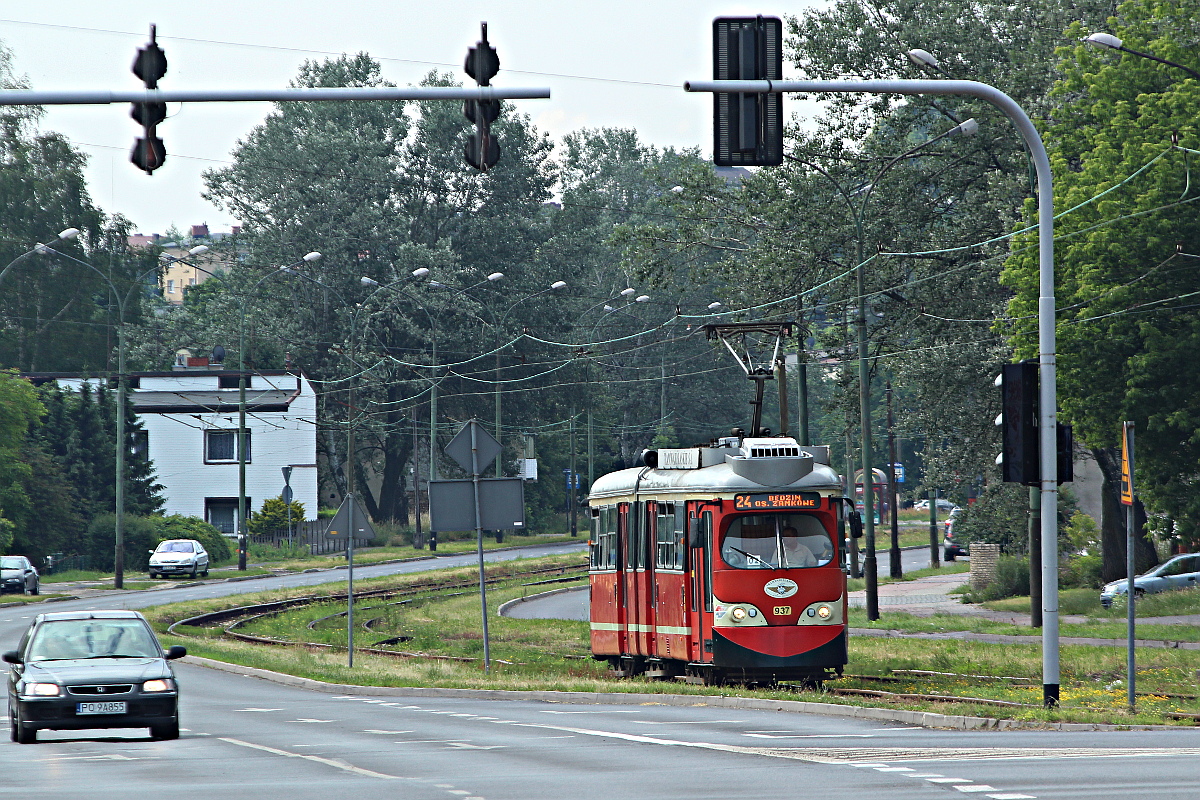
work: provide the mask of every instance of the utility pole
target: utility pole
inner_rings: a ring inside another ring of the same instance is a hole
[[[889,575],[893,578],[901,578],[903,574],[901,562],[901,550],[899,544],[898,507],[899,502],[896,478],[896,445],[894,433],[894,422],[892,401],[893,395],[890,380],[886,384],[885,393],[886,397],[889,459],[888,468],[888,473],[890,501],[891,544],[889,552],[890,560]]]

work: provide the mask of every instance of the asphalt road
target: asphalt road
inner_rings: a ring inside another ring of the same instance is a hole
[[[973,796],[1004,800],[1040,798],[1145,798],[1191,800],[1200,793],[1195,764],[1200,752],[1200,730],[1125,732],[972,732],[933,730],[872,721],[768,711],[650,705],[609,706],[520,701],[360,696],[315,692],[181,663],[183,737],[179,741],[151,742],[141,731],[43,732],[37,745],[0,744],[1,791],[29,798],[252,797],[256,800],[399,797],[415,800],[570,798],[861,798],[865,795],[900,800]],[[110,596],[108,605],[143,605],[177,599],[186,593],[255,591],[302,578],[305,584],[341,579],[342,572]],[[0,609],[0,647],[10,648],[32,608]],[[410,572],[427,562],[379,568]],[[63,609],[95,599],[39,607]]]

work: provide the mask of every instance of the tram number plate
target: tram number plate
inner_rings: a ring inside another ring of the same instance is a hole
[[[779,616],[786,616],[792,614],[792,607],[787,605],[782,606],[775,606],[773,610],[774,615]]]
[[[81,702],[77,703],[77,715],[116,714],[124,714],[127,710],[126,702],[122,701],[111,701],[109,702]]]
[[[807,509],[815,509],[821,506],[821,497],[818,493],[770,493],[736,494],[734,498],[734,506],[736,510],[754,510],[796,508]]]

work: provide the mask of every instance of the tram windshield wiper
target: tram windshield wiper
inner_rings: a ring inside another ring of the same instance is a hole
[[[769,569],[774,569],[773,566],[755,554],[745,551],[732,545],[729,545],[730,549],[747,557],[753,559]]]

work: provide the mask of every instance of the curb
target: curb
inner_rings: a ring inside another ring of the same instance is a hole
[[[697,706],[802,713],[826,716],[900,722],[921,727],[960,730],[1046,730],[1069,731],[1184,730],[1191,729],[1175,726],[1139,726],[1090,723],[1042,723],[869,707],[847,706],[814,702],[721,696],[586,692],[463,689],[428,687],[385,687],[336,684],[194,656],[187,656],[180,661],[193,665],[265,680],[274,683],[323,693],[391,697],[454,698],[507,701],[536,701],[552,703],[597,705],[659,705],[681,707]]]

